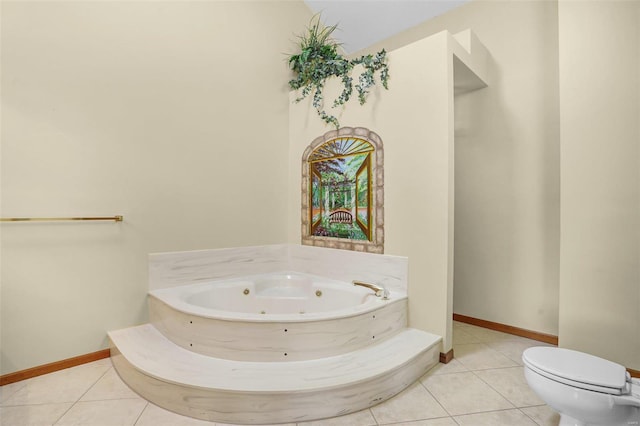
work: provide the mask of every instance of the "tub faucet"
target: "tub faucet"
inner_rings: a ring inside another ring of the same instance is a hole
[[[360,286],[368,288],[374,291],[376,297],[381,297],[386,300],[387,299],[389,299],[389,292],[384,286],[380,286],[375,284],[367,283],[355,280],[352,282],[354,286]]]

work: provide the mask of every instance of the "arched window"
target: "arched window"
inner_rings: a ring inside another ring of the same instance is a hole
[[[302,243],[319,246],[382,253],[384,234],[382,227],[384,210],[383,203],[382,142],[376,134],[364,128],[343,128],[328,133],[318,138],[308,147],[303,156],[302,233]]]

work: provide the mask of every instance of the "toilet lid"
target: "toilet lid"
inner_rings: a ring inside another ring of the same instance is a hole
[[[626,370],[622,365],[591,355],[580,352],[562,348],[548,347],[532,347],[523,352],[523,361],[539,373],[561,382],[596,391],[619,395],[626,392],[626,381],[627,377]]]

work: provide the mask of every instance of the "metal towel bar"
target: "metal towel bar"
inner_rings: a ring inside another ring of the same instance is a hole
[[[119,215],[115,216],[101,217],[54,217],[32,218],[23,217],[5,218],[0,218],[0,222],[32,222],[55,221],[108,221],[123,222],[123,216]]]

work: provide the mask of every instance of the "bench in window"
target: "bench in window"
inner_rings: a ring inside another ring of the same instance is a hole
[[[350,210],[343,209],[337,209],[329,214],[329,223],[338,223],[353,224],[353,216]]]

